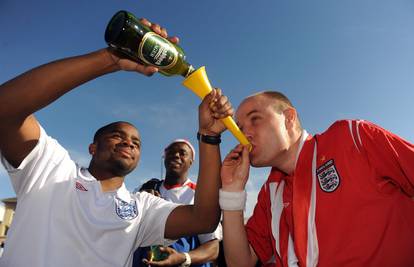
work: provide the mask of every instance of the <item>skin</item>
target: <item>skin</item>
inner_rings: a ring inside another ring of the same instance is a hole
[[[5,83],[0,86],[0,148],[4,156],[12,166],[17,167],[36,145],[40,136],[40,126],[33,113],[47,106],[81,84],[106,74],[121,70],[132,71],[148,76],[153,75],[159,69],[149,66],[145,66],[124,58],[120,58],[109,49],[105,48],[88,54],[59,60],[37,67]],[[221,163],[219,146],[199,143],[200,161],[198,188],[195,197],[195,204],[177,207],[172,211],[167,219],[164,236],[170,239],[174,239],[184,236],[212,232],[218,225],[220,214],[218,203],[218,189],[220,185],[220,169]],[[121,138],[108,136],[101,137],[89,147],[92,158],[89,169],[102,186],[102,191],[113,191],[119,188],[122,184],[126,174],[137,166],[139,158],[140,148],[132,148],[139,137],[138,131],[129,124],[118,124],[118,131],[125,135]],[[223,96],[220,90],[214,90],[206,96],[199,106],[199,122],[198,131],[203,134],[217,135],[224,131],[225,127],[219,119],[233,115],[233,110],[227,98]],[[156,24],[151,23],[143,18],[142,23],[146,24],[155,32],[164,37],[168,37],[165,29]],[[179,38],[173,37],[170,41],[177,43]]]
[[[250,154],[245,146],[238,145],[225,157],[221,171],[222,191],[239,192],[244,190],[249,176],[249,165],[256,167],[274,167],[288,174],[293,172],[295,167],[296,157],[299,146],[301,131],[298,125],[298,117],[294,108],[289,107],[282,111],[276,110],[274,106],[274,100],[259,94],[250,97],[244,100],[239,107],[236,113],[237,123],[252,145],[252,149]],[[258,258],[248,241],[244,224],[244,215],[242,210],[238,211],[231,211],[223,210],[223,235],[225,255],[226,261],[228,266],[255,266],[258,260]]]
[[[182,185],[186,180],[188,176],[188,172],[193,162],[192,158],[193,154],[191,148],[187,144],[178,142],[171,145],[165,150],[165,156],[164,165],[166,170],[165,183],[167,185],[171,185],[171,186],[179,184]]]

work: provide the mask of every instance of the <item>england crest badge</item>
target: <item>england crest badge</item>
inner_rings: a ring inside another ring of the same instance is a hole
[[[338,172],[335,166],[334,161],[333,159],[330,159],[320,167],[317,170],[317,175],[319,183],[320,186],[322,190],[329,193],[334,191],[339,187],[340,183],[340,177]]]
[[[131,220],[137,217],[138,214],[137,209],[136,201],[132,199],[129,203],[120,199],[117,196],[115,199],[116,209],[116,213],[121,219],[126,220]]]

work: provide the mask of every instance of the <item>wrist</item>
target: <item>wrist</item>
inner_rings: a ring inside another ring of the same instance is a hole
[[[198,132],[197,135],[197,140],[201,142],[213,145],[219,145],[221,142],[221,136],[220,134],[212,135],[205,134]]]
[[[185,252],[181,253],[184,254],[185,260],[185,261],[180,264],[179,267],[189,267],[191,264],[191,258],[189,254],[190,253]]]
[[[221,134],[222,133],[217,133],[213,131],[207,129],[199,128],[198,133],[205,135],[214,136],[220,136]]]
[[[105,62],[104,66],[108,66],[106,67],[111,71],[109,72],[113,72],[121,70],[120,66],[118,64],[120,58],[115,55],[114,52],[116,52],[109,47],[102,49],[99,51],[103,53],[105,57]]]
[[[226,191],[220,188],[219,193],[219,200],[220,208],[225,211],[241,211],[245,209],[247,197],[247,194],[245,190],[240,191],[236,192]]]

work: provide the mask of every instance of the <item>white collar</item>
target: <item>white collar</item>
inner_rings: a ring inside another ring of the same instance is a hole
[[[300,141],[296,156],[295,161],[295,167],[296,169],[296,165],[301,151],[305,142],[309,135],[305,129],[303,129],[302,132],[300,139]]]
[[[117,191],[107,192],[102,192],[101,185],[100,181],[99,181],[91,174],[87,168],[81,167],[78,172],[78,176],[84,180],[90,182],[96,182],[97,188],[102,193],[112,193],[112,194],[116,192],[116,196],[120,199],[124,201],[129,203],[131,201],[131,197],[130,193],[127,188],[126,189],[125,183],[122,183],[121,187],[116,190]]]

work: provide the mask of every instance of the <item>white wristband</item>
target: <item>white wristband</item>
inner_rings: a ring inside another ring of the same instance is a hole
[[[223,191],[221,188],[219,191],[219,203],[222,210],[236,211],[237,210],[244,210],[246,204],[247,194],[245,190],[237,192],[235,192]]]
[[[184,254],[186,259],[185,260],[185,261],[178,266],[182,267],[189,267],[191,264],[191,258],[189,254],[190,253],[184,252],[182,253]]]

